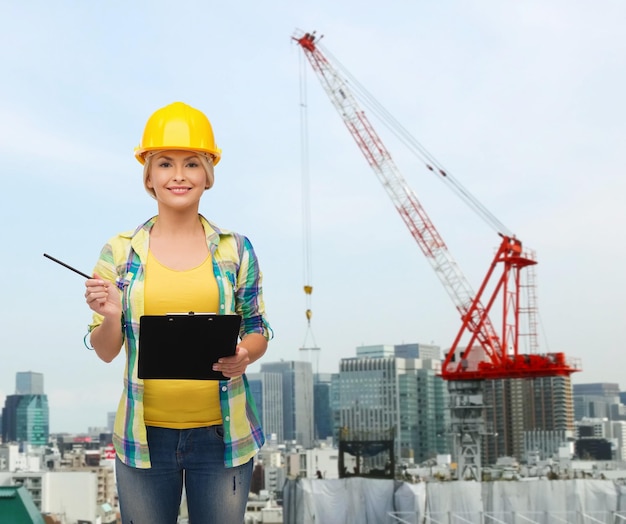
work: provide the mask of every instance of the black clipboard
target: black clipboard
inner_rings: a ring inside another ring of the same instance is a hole
[[[235,355],[241,322],[241,315],[201,314],[191,312],[187,314],[145,315],[140,317],[138,366],[138,377],[142,379],[181,379],[204,380],[228,380],[221,372],[211,369],[220,357]]]

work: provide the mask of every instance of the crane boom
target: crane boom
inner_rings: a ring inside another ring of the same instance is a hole
[[[523,253],[521,242],[514,237],[500,233],[501,243],[478,293],[474,292],[414,192],[409,186],[364,112],[359,106],[347,82],[319,49],[315,33],[303,33],[293,37],[303,50],[327,94],[371,167],[386,191],[404,222],[452,299],[462,319],[462,325],[442,367],[442,377],[448,380],[481,380],[487,378],[533,377],[568,374],[576,370],[566,362],[563,354],[533,355],[531,359],[518,353],[520,303],[519,305],[520,269],[536,264],[535,260]],[[502,300],[502,329],[500,337],[488,315],[499,296]],[[504,267],[500,278],[496,281],[490,296],[485,295],[498,265]],[[462,338],[467,333],[471,338],[464,348],[460,346]]]

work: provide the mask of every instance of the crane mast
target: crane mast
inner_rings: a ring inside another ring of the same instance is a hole
[[[348,83],[320,50],[315,33],[299,33],[292,37],[298,43],[315,72],[328,96],[359,148],[391,199],[402,219],[436,273],[460,314],[462,325],[442,364],[441,376],[447,381],[450,394],[451,429],[458,452],[458,478],[480,480],[481,437],[487,433],[484,422],[483,390],[482,383],[486,379],[527,378],[566,376],[581,369],[561,353],[519,355],[520,313],[534,314],[534,308],[520,305],[521,271],[536,264],[533,256],[524,252],[521,241],[511,235],[500,232],[501,242],[478,292],[474,292],[414,192],[407,183],[392,157],[356,100]],[[499,335],[488,315],[497,303],[500,307],[501,326]],[[529,333],[531,342],[536,341],[536,333]],[[467,336],[470,340],[461,347],[462,339]],[[439,175],[446,177],[445,170],[439,169]],[[531,318],[531,330],[535,326]]]

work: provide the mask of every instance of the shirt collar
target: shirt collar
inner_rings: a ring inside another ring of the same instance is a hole
[[[149,244],[149,235],[150,231],[158,219],[158,215],[152,217],[132,231],[122,235],[130,238],[132,246],[142,261],[146,260]],[[205,232],[208,247],[213,254],[220,240],[220,235],[227,235],[229,232],[220,228],[208,220],[200,213],[199,217]]]

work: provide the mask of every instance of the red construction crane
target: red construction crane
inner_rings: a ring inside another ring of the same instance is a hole
[[[510,234],[496,221],[501,242],[487,273],[477,292],[473,291],[414,192],[406,182],[387,149],[357,102],[347,81],[323,54],[318,45],[320,39],[313,33],[298,33],[293,38],[301,47],[331,100],[370,166],[375,172],[409,230],[451,297],[461,317],[462,324],[442,365],[442,377],[449,381],[566,376],[581,369],[574,361],[566,359],[564,353],[524,354],[519,353],[520,337],[520,314],[533,312],[533,307],[523,307],[520,301],[521,271],[537,264],[533,256],[523,251],[521,241]],[[453,178],[426,153],[426,167],[444,179]],[[482,215],[494,218],[464,190],[459,190]],[[497,331],[488,315],[500,306],[501,327]],[[530,333],[530,337],[536,337],[536,333]]]

